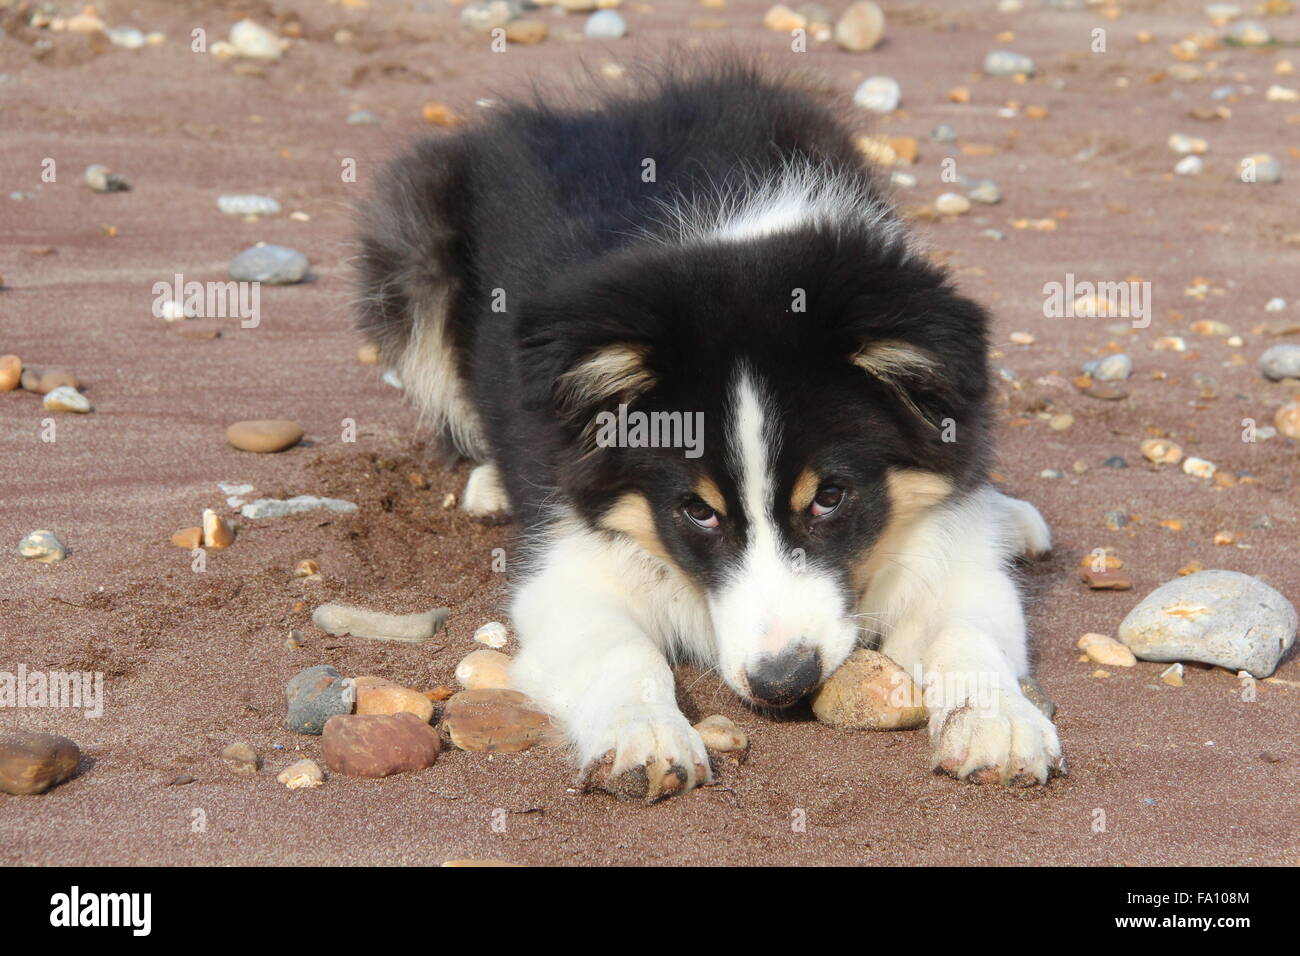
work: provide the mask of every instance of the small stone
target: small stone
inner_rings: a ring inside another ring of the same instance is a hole
[[[67,780],[76,772],[80,759],[80,751],[76,743],[65,737],[16,729],[0,731],[0,791],[16,795],[40,794]]]
[[[627,31],[627,25],[622,15],[615,10],[609,9],[595,11],[587,20],[584,27],[584,33],[588,38],[597,39],[617,39],[623,37]]]
[[[435,764],[441,746],[438,734],[428,723],[411,713],[402,712],[392,715],[343,715],[329,718],[322,739],[322,753],[331,772],[357,777],[380,778],[394,774],[425,769]]]
[[[1026,55],[1004,50],[994,50],[987,54],[984,61],[983,69],[986,74],[993,76],[1033,75],[1035,71],[1034,61]]]
[[[450,612],[448,608],[437,608],[429,611],[403,615],[388,614],[340,604],[326,604],[317,608],[311,618],[315,625],[332,636],[350,635],[363,638],[410,643],[426,643],[445,624]]]
[[[115,27],[105,31],[105,35],[113,45],[128,49],[139,49],[144,47],[146,43],[146,36],[141,30],[131,27]]]
[[[1201,478],[1212,478],[1218,467],[1206,459],[1190,456],[1182,462],[1182,469],[1186,474]]]
[[[1272,38],[1267,28],[1256,20],[1240,20],[1231,24],[1225,33],[1224,38],[1226,42],[1243,46],[1263,46],[1272,43]]]
[[[763,23],[767,28],[778,32],[788,33],[808,27],[806,18],[785,6],[779,4],[769,9],[764,16]]]
[[[201,527],[191,527],[175,532],[171,537],[171,543],[176,546],[190,550],[201,547],[203,540],[203,531]]]
[[[858,106],[880,114],[893,112],[899,106],[901,99],[901,87],[895,79],[885,76],[873,76],[863,81],[856,90],[853,96],[853,102]]]
[[[320,574],[320,566],[315,560],[309,559],[301,559],[294,567],[293,575],[298,578],[314,576]]]
[[[75,376],[61,369],[43,369],[28,367],[22,371],[20,381],[23,389],[34,393],[43,395],[60,387],[79,388],[81,383]]]
[[[462,26],[474,32],[486,34],[497,28],[506,26],[515,16],[515,9],[505,0],[490,0],[490,2],[476,2],[463,7],[460,14],[460,21]]]
[[[1158,587],[1129,613],[1119,627],[1118,636],[1140,659],[1155,661],[1198,661],[1225,667],[1234,671],[1245,670],[1258,679],[1268,677],[1294,642],[1297,623],[1296,610],[1284,596],[1255,577],[1233,571],[1209,569],[1178,578]]]
[[[745,751],[749,745],[748,737],[736,724],[724,715],[712,715],[694,725],[694,729],[699,733],[707,749],[724,753]]]
[[[1296,102],[1300,101],[1300,91],[1279,85],[1275,84],[1266,89],[1265,100],[1272,102]]]
[[[125,179],[109,170],[106,166],[99,164],[88,166],[83,175],[84,182],[94,191],[103,193],[110,192],[129,191],[131,187]]]
[[[282,451],[298,443],[305,434],[302,426],[290,420],[252,420],[233,423],[226,429],[226,436],[229,443],[238,449],[258,453],[274,453]]]
[[[26,559],[48,564],[64,560],[67,554],[66,547],[53,532],[46,530],[38,530],[30,533],[21,540],[18,546],[18,553]]]
[[[1055,703],[1045,692],[1037,681],[1031,677],[1024,677],[1019,680],[1019,685],[1023,694],[1032,703],[1050,720],[1054,718],[1057,708]]]
[[[1167,141],[1168,148],[1179,155],[1200,155],[1208,151],[1208,143],[1205,139],[1180,133],[1173,133]]]
[[[308,258],[299,251],[278,245],[258,244],[237,255],[229,264],[229,274],[234,280],[256,282],[274,285],[294,284],[301,282],[307,273],[309,266]]]
[[[1121,667],[1132,667],[1136,665],[1136,659],[1130,649],[1107,635],[1088,633],[1079,639],[1076,645],[1079,649],[1083,650],[1090,660],[1106,666]]]
[[[1051,416],[1048,423],[1052,431],[1063,431],[1069,429],[1074,423],[1075,419],[1071,414],[1064,413]]]
[[[380,677],[364,676],[355,679],[357,694],[355,714],[365,714],[392,715],[403,712],[412,714],[427,723],[431,720],[434,710],[432,701],[424,694]]]
[[[1267,301],[1264,308],[1266,312],[1280,312],[1285,310],[1287,305],[1286,300],[1280,297],[1273,297]]]
[[[507,689],[472,689],[459,692],[446,701],[440,726],[454,745],[461,750],[481,752],[519,752],[545,740],[554,734],[549,718],[521,693]]]
[[[288,713],[285,723],[287,729],[301,734],[320,735],[329,718],[336,715],[352,713],[356,698],[355,682],[345,678],[332,666],[320,665],[300,671],[286,686],[286,697]]]
[[[846,662],[830,676],[812,697],[813,712],[821,722],[840,729],[868,729],[879,730],[912,729],[923,725],[928,717],[922,693],[910,676],[894,662],[879,652],[859,647],[852,652]]]
[[[493,621],[483,625],[476,630],[473,636],[473,640],[493,649],[499,649],[507,644],[508,636],[507,628],[502,623]]]
[[[1114,455],[1116,456],[1110,456],[1103,461],[1103,466],[1114,469],[1121,469],[1129,467],[1126,459],[1122,456]]]
[[[971,204],[967,198],[957,193],[948,192],[940,195],[935,201],[934,206],[937,211],[942,214],[955,216],[964,214],[970,210]]]
[[[284,785],[291,790],[305,788],[317,788],[323,784],[323,773],[316,761],[309,759],[303,759],[291,765],[282,771],[277,777],[278,782]]]
[[[238,54],[248,58],[272,61],[280,59],[284,50],[288,45],[288,41],[277,36],[274,32],[248,19],[243,19],[232,26],[229,35],[229,42]]]
[[[836,23],[834,29],[834,40],[839,47],[850,52],[864,52],[872,49],[880,42],[885,26],[885,17],[880,7],[875,3],[868,0],[861,0],[850,5]]]
[[[1176,444],[1166,439],[1149,439],[1141,442],[1140,451],[1144,457],[1156,464],[1177,464],[1182,460],[1183,454],[1182,449]]]
[[[1013,344],[1022,345],[1031,345],[1035,343],[1036,339],[1031,333],[1024,331],[1014,331],[1009,334],[1009,339]]]
[[[17,355],[9,354],[0,357],[0,392],[12,391],[18,388],[21,380],[22,366],[21,360]]]
[[[240,513],[243,517],[253,519],[283,517],[323,508],[340,514],[352,514],[359,510],[357,505],[349,501],[308,495],[300,495],[286,500],[276,499],[259,499],[240,508]]]
[[[993,180],[984,180],[969,190],[969,199],[973,202],[989,205],[997,204],[1002,201],[1002,193],[999,186]]]
[[[203,547],[216,550],[223,549],[234,543],[234,531],[229,522],[211,509],[205,509],[202,515]]]
[[[1133,369],[1132,359],[1124,353],[1116,353],[1085,363],[1082,369],[1097,381],[1115,381],[1126,380],[1131,376]]]
[[[1129,590],[1132,586],[1131,581],[1122,573],[1113,570],[1095,571],[1089,567],[1080,571],[1081,580],[1092,590]]]
[[[1259,153],[1244,157],[1239,161],[1237,169],[1237,178],[1243,183],[1257,183],[1274,184],[1281,181],[1281,168],[1280,161],[1269,154]]]
[[[483,649],[471,652],[456,667],[455,674],[457,680],[465,689],[510,689],[512,685],[510,674],[511,658],[497,650]]]
[[[354,111],[347,116],[346,121],[347,125],[379,125],[382,121],[380,116],[372,111],[363,109]]]
[[[1039,478],[1050,480],[1058,480],[1064,478],[1064,473],[1056,469],[1045,469],[1039,472]]]
[[[360,364],[367,365],[374,365],[378,363],[380,358],[380,351],[378,345],[371,343],[367,343],[358,349],[358,360]]]
[[[1300,378],[1300,345],[1280,344],[1269,348],[1259,358],[1258,367],[1265,378],[1275,382],[1290,378]]]
[[[1115,531],[1120,530],[1127,526],[1129,522],[1128,514],[1124,511],[1120,510],[1107,511],[1104,517],[1104,523],[1107,529]]]
[[[223,761],[237,774],[245,775],[256,774],[260,767],[260,761],[257,754],[249,744],[242,742],[237,742],[229,745],[222,752],[221,756]]]
[[[1179,175],[1199,175],[1203,170],[1203,161],[1200,156],[1194,155],[1187,155],[1175,165],[1174,172]]]
[[[535,45],[544,41],[548,35],[548,27],[543,21],[529,18],[515,19],[505,25],[505,36],[508,42],[523,45]]]
[[[49,411],[82,414],[87,414],[93,409],[87,398],[72,387],[66,386],[60,386],[51,390],[44,396],[43,403],[44,408]]]
[[[273,198],[254,194],[239,194],[218,196],[217,204],[220,211],[228,215],[247,216],[265,216],[278,214],[281,210],[280,203]]]
[[[1274,424],[1280,433],[1291,439],[1300,440],[1300,401],[1292,401],[1279,408],[1275,415]]]
[[[1167,685],[1175,687],[1180,687],[1184,686],[1184,664],[1176,662],[1162,672],[1160,676],[1160,680]]]

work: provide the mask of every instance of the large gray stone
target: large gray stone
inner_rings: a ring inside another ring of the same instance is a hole
[[[1118,628],[1117,637],[1138,657],[1152,662],[1195,661],[1221,666],[1234,671],[1245,670],[1261,680],[1273,673],[1283,655],[1294,643],[1297,626],[1297,611],[1283,595],[1257,578],[1235,571],[1207,570],[1170,581],[1153,591],[1128,614]]]

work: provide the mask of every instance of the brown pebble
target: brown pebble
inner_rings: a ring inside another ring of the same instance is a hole
[[[505,36],[508,42],[524,45],[535,45],[545,40],[548,34],[547,24],[539,20],[528,18],[522,18],[508,22],[505,26]]]
[[[256,774],[261,765],[257,754],[249,744],[242,742],[237,742],[229,745],[222,751],[221,758],[236,774]]]
[[[454,688],[444,685],[439,685],[425,692],[425,696],[432,701],[437,702],[447,701],[458,692]]]
[[[308,577],[320,574],[320,566],[315,560],[309,559],[301,559],[295,566],[293,573],[295,577]]]
[[[1107,571],[1097,572],[1088,568],[1082,570],[1080,575],[1082,580],[1090,588],[1096,590],[1129,590],[1132,586],[1131,581],[1125,576],[1116,571]]]
[[[176,532],[171,537],[172,544],[188,550],[192,550],[202,546],[203,533],[201,527],[190,527]]]
[[[358,360],[360,364],[367,365],[374,365],[378,363],[380,358],[379,346],[371,342],[359,347],[358,354]]]
[[[358,777],[379,778],[398,773],[420,770],[432,766],[439,755],[440,745],[438,733],[426,722],[411,713],[403,712],[393,715],[335,715],[326,722],[321,745],[326,764],[332,772]]]
[[[422,115],[425,121],[434,125],[445,127],[452,127],[462,125],[464,121],[458,114],[445,104],[434,102],[429,102],[422,107]]]
[[[205,509],[202,516],[203,542],[204,547],[216,550],[223,549],[230,546],[234,540],[234,532],[230,523],[211,509]]]
[[[20,357],[11,353],[0,357],[0,392],[11,391],[18,388],[21,380],[22,364]]]
[[[924,725],[928,716],[921,692],[909,675],[891,659],[876,651],[860,648],[853,651],[846,662],[832,674],[812,698],[813,712],[821,723],[841,729],[869,729],[880,730],[911,729]]]
[[[43,369],[28,367],[21,374],[20,381],[22,388],[28,391],[43,395],[60,386],[66,386],[76,389],[80,389],[80,382],[77,377],[61,369]]]
[[[1292,401],[1280,407],[1274,416],[1274,424],[1278,432],[1289,438],[1300,440],[1300,401]]]
[[[228,442],[235,447],[246,451],[258,453],[273,453],[282,451],[296,444],[302,439],[304,432],[301,426],[295,422],[287,420],[251,420],[234,423],[227,428],[226,435]]]
[[[400,685],[381,677],[363,676],[355,679],[356,695],[355,714],[368,714],[391,715],[404,712],[411,713],[426,723],[431,720],[434,711],[433,702],[425,695],[417,691]]]
[[[39,794],[69,779],[76,771],[80,758],[80,750],[72,740],[62,736],[18,730],[0,732],[0,791],[17,795]]]
[[[440,726],[453,745],[462,750],[482,752],[515,752],[525,750],[542,741],[553,730],[549,718],[520,692],[507,689],[463,690],[446,701]]]

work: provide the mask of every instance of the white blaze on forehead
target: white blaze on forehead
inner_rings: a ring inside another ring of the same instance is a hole
[[[773,468],[780,442],[779,423],[765,406],[759,383],[747,368],[741,367],[734,380],[731,412],[729,453],[743,508],[749,527],[748,550],[752,553],[756,545],[774,546],[778,543],[772,513]]]

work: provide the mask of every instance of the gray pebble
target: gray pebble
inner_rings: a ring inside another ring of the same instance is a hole
[[[1127,468],[1128,464],[1126,460],[1123,456],[1111,456],[1103,461],[1103,466],[1114,469],[1120,469]]]
[[[617,39],[623,37],[627,31],[627,26],[625,20],[617,10],[609,9],[603,9],[594,13],[587,19],[584,29],[585,36],[594,39]]]
[[[1123,353],[1117,353],[1103,358],[1090,361],[1083,365],[1083,370],[1096,380],[1103,381],[1115,381],[1128,379],[1132,375],[1133,365],[1131,358]]]
[[[1119,530],[1128,525],[1129,521],[1128,514],[1122,510],[1114,510],[1106,512],[1104,520],[1106,527],[1110,530]]]
[[[1284,596],[1257,578],[1231,570],[1208,570],[1172,580],[1153,591],[1128,614],[1118,628],[1117,636],[1137,657],[1154,662],[1195,661],[1221,666],[1233,671],[1246,670],[1258,679],[1270,676],[1281,658],[1294,642],[1297,624],[1296,610]]]
[[[969,189],[967,196],[973,202],[990,205],[1000,203],[1002,199],[1002,194],[1000,188],[994,180],[983,180]]]
[[[24,558],[44,563],[51,563],[63,560],[66,556],[66,547],[54,533],[46,530],[39,530],[30,533],[21,540],[18,546],[18,552]]]
[[[1026,55],[1004,50],[993,50],[986,55],[983,68],[985,73],[995,76],[1010,76],[1021,74],[1032,75],[1035,71],[1035,65],[1032,59]]]
[[[1281,344],[1270,347],[1259,357],[1258,366],[1265,378],[1271,381],[1281,381],[1288,378],[1300,378],[1300,345],[1288,344]]]
[[[933,142],[946,143],[955,142],[957,138],[957,132],[952,126],[945,124],[941,124],[933,129],[929,135]]]
[[[300,495],[286,500],[276,499],[259,499],[240,508],[240,515],[249,519],[282,517],[322,508],[338,513],[349,514],[359,511],[357,504],[345,500],[305,495]]]
[[[1250,20],[1239,20],[1230,24],[1225,33],[1225,39],[1231,43],[1244,46],[1263,46],[1272,42],[1272,38],[1267,28],[1258,21]]]
[[[302,281],[307,272],[309,263],[306,256],[295,250],[276,245],[258,245],[245,250],[231,261],[229,271],[232,278],[239,281],[253,281],[271,284],[293,284]]]
[[[321,665],[300,671],[286,685],[287,716],[285,728],[300,734],[321,735],[327,720],[333,716],[351,713],[356,701],[355,681],[345,678],[332,666]]]

